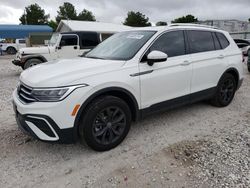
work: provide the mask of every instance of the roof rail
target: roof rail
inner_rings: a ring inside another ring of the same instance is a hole
[[[188,26],[199,27],[203,27],[208,28],[219,29],[217,27],[213,26],[199,24],[195,24],[183,23],[176,23],[168,25],[171,27],[174,26]]]

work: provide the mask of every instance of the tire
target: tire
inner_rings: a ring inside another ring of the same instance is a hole
[[[83,115],[80,122],[79,129],[80,140],[83,142],[85,141],[88,146],[94,150],[99,151],[106,151],[112,149],[118,145],[124,140],[128,133],[131,125],[131,112],[126,102],[125,102],[119,98],[112,96],[103,96],[95,100],[84,110]]]
[[[228,73],[225,73],[222,77],[219,82],[216,90],[216,94],[214,96],[211,100],[211,104],[218,107],[225,107],[229,105],[233,99],[236,91],[237,87],[236,81],[233,75]]]
[[[41,63],[43,62],[39,59],[30,59],[26,61],[23,67],[24,70],[36,65]]]
[[[9,54],[16,54],[17,50],[13,47],[8,47],[6,51],[8,55]]]

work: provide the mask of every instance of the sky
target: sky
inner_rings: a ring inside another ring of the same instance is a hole
[[[114,23],[118,23],[119,24],[123,22],[126,16],[128,11],[140,11],[148,17],[150,22],[155,23],[158,21],[164,21],[171,22],[171,20],[184,15],[191,14],[195,15],[199,20],[216,19],[236,19],[246,21],[250,18],[250,0],[73,0],[68,1],[74,5],[78,13],[85,8],[93,12],[97,20],[98,21]],[[57,13],[58,8],[66,0],[42,0],[38,1],[34,0],[0,0],[0,24],[20,24],[19,19],[24,11],[24,7],[34,3],[38,4],[45,10],[46,14],[50,14],[50,18],[54,20]]]

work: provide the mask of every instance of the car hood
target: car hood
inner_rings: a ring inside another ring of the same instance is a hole
[[[50,51],[49,47],[45,46],[41,46],[43,47],[32,47],[22,48],[19,50],[20,54],[27,54],[25,55],[34,54],[48,54]]]
[[[87,77],[97,75],[95,74],[100,74],[118,69],[125,63],[125,61],[105,60],[97,59],[83,58],[79,58],[81,57],[73,59],[66,59],[54,61],[37,65],[26,70],[22,72],[20,77],[20,81],[27,85],[31,87],[56,87],[72,85],[79,84],[84,84],[82,83],[77,83],[81,80]],[[87,84],[89,83],[84,83]]]

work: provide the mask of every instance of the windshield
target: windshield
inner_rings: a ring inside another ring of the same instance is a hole
[[[115,60],[128,60],[132,58],[148,40],[154,35],[155,31],[129,31],[127,32],[117,33],[104,41],[95,48],[88,53],[85,57],[92,58],[104,59]]]
[[[59,33],[54,33],[49,41],[49,45],[54,46],[56,43],[59,36]]]

